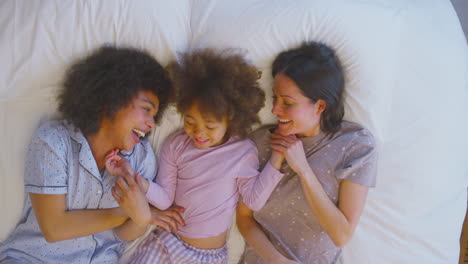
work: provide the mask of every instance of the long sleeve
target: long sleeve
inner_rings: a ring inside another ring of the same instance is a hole
[[[244,203],[251,209],[255,211],[259,210],[263,207],[274,189],[283,176],[283,174],[275,168],[268,162],[261,172],[258,171],[259,163],[256,148],[254,147],[246,156],[241,164],[239,164],[239,170],[237,182],[239,191],[242,196]]]
[[[149,202],[154,206],[161,210],[164,210],[168,208],[172,205],[174,201],[177,179],[177,166],[175,161],[176,159],[173,148],[175,144],[174,137],[169,137],[164,143],[161,150],[160,157],[160,165],[155,181],[150,183],[146,196]]]

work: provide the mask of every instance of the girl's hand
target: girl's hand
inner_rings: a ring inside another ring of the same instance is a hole
[[[130,163],[124,158],[119,155],[118,156],[119,149],[114,149],[106,156],[105,161],[105,165],[106,169],[110,174],[123,177],[125,175],[123,174],[128,174],[133,175],[134,172],[130,165]]]
[[[271,147],[273,150],[283,154],[290,167],[297,173],[302,172],[310,168],[306,158],[302,142],[293,135],[283,136],[276,132],[272,134]]]
[[[282,154],[274,150],[273,150],[271,155],[270,160],[271,165],[277,169],[278,170],[280,170],[282,164],[285,158]]]
[[[180,213],[186,210],[182,207],[174,205],[166,210],[160,210],[152,206],[150,206],[151,213],[151,217],[150,224],[155,226],[159,226],[168,232],[173,232],[171,231],[178,232],[178,225],[185,226],[185,222],[181,216]]]
[[[114,198],[129,217],[137,224],[141,226],[145,226],[149,224],[151,219],[151,212],[147,201],[145,195],[135,181],[132,176],[128,174],[124,174],[123,177],[118,177],[115,184],[112,189],[112,194]],[[138,173],[135,177],[141,177]]]

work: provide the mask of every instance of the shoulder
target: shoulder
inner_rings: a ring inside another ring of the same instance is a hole
[[[128,153],[128,156],[133,157],[146,157],[151,156],[149,157],[154,157],[154,152],[151,145],[147,139],[143,139],[139,142],[141,143],[136,144],[132,152]]]
[[[69,134],[68,131],[70,129],[70,125],[67,125],[66,121],[60,120],[51,120],[53,121],[48,121],[41,124],[36,130],[34,134],[34,136],[43,137],[43,138],[47,138],[55,136],[64,136]]]
[[[374,164],[377,160],[377,152],[376,143],[374,137],[371,132],[359,124],[350,122],[344,122],[341,130],[342,134],[342,140],[337,140],[337,147],[342,149],[343,156],[342,161],[344,165],[353,162],[360,160],[365,160]]]
[[[60,146],[69,145],[66,143],[70,141],[70,129],[73,129],[65,121],[61,120],[56,120],[52,121],[49,121],[41,124],[35,131],[31,140],[31,144],[36,144],[40,143],[50,145],[52,148]]]
[[[168,152],[174,154],[181,154],[186,148],[191,146],[191,140],[188,135],[187,135],[183,129],[178,129],[169,135],[164,141],[162,145],[161,154],[168,154]]]
[[[139,144],[136,144],[132,152],[128,153],[123,153],[130,162],[133,168],[138,172],[145,178],[152,180],[156,174],[157,168],[157,163],[155,154],[151,145],[148,140],[142,139]]]
[[[358,145],[367,146],[371,148],[375,148],[376,143],[374,137],[370,131],[363,126],[357,123],[345,121],[343,121],[340,130],[334,136],[337,140],[337,141],[349,146]]]
[[[276,127],[276,125],[266,125],[257,129],[251,133],[249,134],[248,138],[252,140],[257,146],[262,144],[264,142],[269,142],[271,137],[271,131],[275,129]]]
[[[342,153],[341,161],[339,164],[340,170],[338,170],[337,178],[342,179],[347,179],[360,184],[371,187],[375,186],[375,182],[377,170],[377,165],[378,155],[374,138],[370,131],[369,131],[359,124],[348,122],[344,122],[341,130],[342,134],[341,138],[345,140],[337,140],[336,148],[338,153]]]
[[[231,145],[233,145],[237,153],[238,153],[241,155],[249,154],[253,154],[257,155],[257,147],[255,143],[249,138],[245,138],[247,139],[234,139]]]

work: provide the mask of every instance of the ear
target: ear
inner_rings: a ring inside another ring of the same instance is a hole
[[[316,107],[316,113],[318,114],[322,114],[323,112],[326,108],[326,101],[325,101],[321,99],[320,99],[315,103]]]

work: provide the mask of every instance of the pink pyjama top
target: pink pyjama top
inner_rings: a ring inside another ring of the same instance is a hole
[[[272,191],[284,175],[269,163],[259,173],[259,166],[258,153],[255,145],[250,139],[241,140],[232,136],[227,142],[219,146],[201,149],[195,147],[192,140],[182,129],[169,136],[162,146],[160,157],[160,166],[155,182],[151,182],[147,195],[149,202],[156,207],[163,210],[174,204],[184,207],[186,212],[181,213],[186,225],[179,227],[178,233],[183,236],[191,238],[204,238],[218,235],[228,229],[232,221],[233,216],[240,194],[244,203],[255,211],[261,209],[266,202]]]

